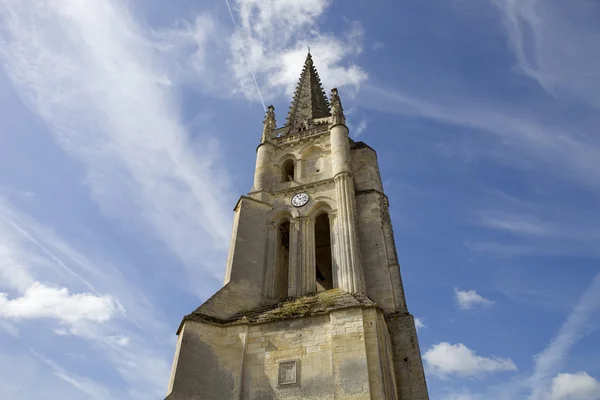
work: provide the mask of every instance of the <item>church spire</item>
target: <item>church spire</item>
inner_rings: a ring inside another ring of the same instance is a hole
[[[289,127],[307,127],[316,119],[331,116],[328,100],[324,91],[318,74],[315,67],[309,49],[299,82],[296,89],[285,125]]]

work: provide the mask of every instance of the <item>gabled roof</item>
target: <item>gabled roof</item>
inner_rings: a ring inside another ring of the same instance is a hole
[[[311,122],[315,119],[327,117],[331,115],[329,102],[324,91],[319,77],[313,62],[311,55],[309,51],[290,107],[285,126],[292,127],[296,127],[307,121]]]

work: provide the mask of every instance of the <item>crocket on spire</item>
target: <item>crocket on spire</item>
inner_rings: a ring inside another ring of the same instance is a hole
[[[301,75],[290,108],[286,121],[286,126],[294,128],[298,128],[312,124],[314,119],[331,116],[329,102],[324,91],[318,74],[314,65],[310,51],[307,55]]]

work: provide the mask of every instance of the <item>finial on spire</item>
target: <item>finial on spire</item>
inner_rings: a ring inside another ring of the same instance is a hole
[[[308,55],[310,55],[311,54],[310,47],[311,46],[307,46],[308,50]]]
[[[304,69],[305,68],[308,66],[312,66],[313,62],[311,53],[310,52],[310,47],[308,47],[308,52],[306,57]]]
[[[269,105],[266,112],[264,123],[263,132],[261,140],[261,143],[264,143],[270,139],[270,135],[276,127],[275,113],[274,110],[275,110],[273,105]]]
[[[331,95],[330,100],[332,120],[332,125],[345,124],[345,117],[343,113],[343,110],[340,97],[339,96],[337,88],[333,88],[331,91]]]

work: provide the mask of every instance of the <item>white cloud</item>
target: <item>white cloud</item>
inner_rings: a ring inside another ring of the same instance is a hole
[[[419,330],[427,327],[426,326],[424,323],[422,318],[415,318],[415,326],[417,330]]]
[[[371,47],[372,50],[375,51],[379,50],[384,48],[386,46],[382,43],[383,42],[377,41],[376,42],[375,41]]]
[[[130,338],[126,336],[120,335],[114,335],[106,337],[106,341],[110,344],[120,346],[126,346],[130,344]]]
[[[517,371],[517,367],[511,359],[507,358],[500,358],[495,356],[489,357],[483,357],[478,355],[472,350],[461,343],[453,345],[446,342],[442,342],[431,347],[423,356],[426,363],[426,367],[433,373],[441,377],[445,377],[452,375],[475,377],[483,374],[506,371]]]
[[[353,137],[357,137],[359,136],[367,129],[368,125],[368,120],[363,117],[360,121],[358,125],[354,128],[350,130]]]
[[[163,242],[182,262],[190,278],[183,283],[198,291],[214,286],[222,277],[231,224],[228,177],[224,169],[218,166],[218,145],[204,132],[199,132],[205,150],[201,158],[191,150],[194,146],[179,114],[176,89],[168,75],[170,58],[155,49],[166,44],[152,42],[152,34],[145,31],[132,17],[122,2],[93,0],[81,3],[66,0],[48,1],[25,0],[18,2],[0,0],[0,19],[4,27],[0,55],[14,86],[33,111],[45,121],[59,144],[85,167],[86,181],[94,198],[105,213],[123,221],[133,222],[139,232]]]
[[[588,325],[589,320],[597,313],[600,308],[600,274],[597,274],[590,285],[581,296],[577,304],[565,321],[561,327],[557,335],[548,346],[548,347],[534,357],[534,372],[528,381],[531,389],[531,393],[530,400],[546,400],[547,396],[547,389],[550,385],[550,381],[558,372],[570,350],[584,335],[590,333]],[[558,382],[569,381],[570,377],[562,377]],[[577,378],[580,381],[585,379]]]
[[[160,322],[147,298],[140,290],[125,279],[123,270],[131,270],[131,266],[123,260],[108,261],[112,255],[92,246],[89,250],[93,256],[86,255],[59,236],[53,230],[22,212],[9,202],[0,200],[0,292],[5,291],[23,293],[37,282],[44,282],[53,287],[65,287],[70,291],[91,293],[99,297],[101,292],[110,292],[129,312],[123,316],[137,326],[142,325],[157,332],[164,332],[165,328]],[[90,245],[94,243],[93,237],[84,232]]]
[[[43,318],[51,319],[57,323],[47,328],[60,336],[72,335],[84,340],[92,345],[85,352],[85,359],[93,358],[98,366],[108,363],[110,368],[120,373],[131,393],[126,396],[109,396],[105,398],[155,398],[163,393],[169,375],[173,346],[168,339],[173,337],[172,327],[166,326],[149,301],[140,291],[139,282],[131,283],[126,280],[121,270],[105,260],[101,261],[82,253],[38,221],[24,214],[8,202],[0,202],[0,290],[19,294],[10,298],[6,295],[0,296],[0,329],[8,330],[8,334],[18,334],[17,325],[22,319]],[[129,264],[118,262],[120,268],[131,269]],[[109,290],[116,295],[102,295],[98,293]],[[120,303],[125,305],[128,313],[124,315]],[[89,244],[95,241],[86,233]],[[41,396],[32,394],[25,397],[37,398]],[[79,381],[86,380],[83,376]]]
[[[367,79],[367,73],[361,68],[351,63],[352,59],[362,51],[362,42],[363,32],[359,24],[350,24],[348,31],[342,39],[320,31],[317,25],[318,20],[329,5],[330,0],[312,0],[308,1],[282,0],[265,1],[253,0],[236,0],[235,4],[239,16],[238,29],[240,41],[235,36],[231,38],[231,65],[233,73],[243,92],[248,98],[257,99],[256,87],[250,70],[254,71],[260,88],[266,92],[265,97],[275,97],[284,89],[289,96],[292,92],[297,81],[309,46],[323,83],[331,86],[349,86],[356,90],[361,83]]]
[[[203,92],[207,92],[216,97],[225,97],[231,95],[231,91],[223,88],[231,85],[231,78],[227,73],[226,68],[218,67],[225,64],[227,52],[229,51],[227,42],[222,39],[230,33],[212,14],[200,12],[193,19],[177,21],[174,27],[151,31],[152,45],[160,54],[160,58],[169,60],[164,66],[166,70],[164,81],[167,85],[192,87]]]
[[[552,400],[600,400],[600,382],[590,376],[585,372],[580,372],[575,374],[561,373],[554,378],[552,384]]]
[[[477,306],[489,306],[493,304],[493,302],[478,294],[475,290],[463,291],[457,288],[454,288],[455,299],[459,308],[463,310],[471,309]]]
[[[7,293],[0,293],[0,317],[16,320],[39,318],[48,318],[55,319],[64,323],[73,323],[84,320],[102,323],[107,321],[124,311],[118,301],[111,296],[98,296],[88,293],[70,294],[67,288],[56,289],[37,282],[26,290],[23,296],[13,299],[8,299]]]
[[[547,91],[553,95],[575,97],[596,107],[600,107],[600,57],[596,50],[600,42],[600,29],[597,23],[595,5],[589,2],[567,2],[560,0],[492,0],[502,13],[510,47],[514,53],[521,71],[535,80]]]

